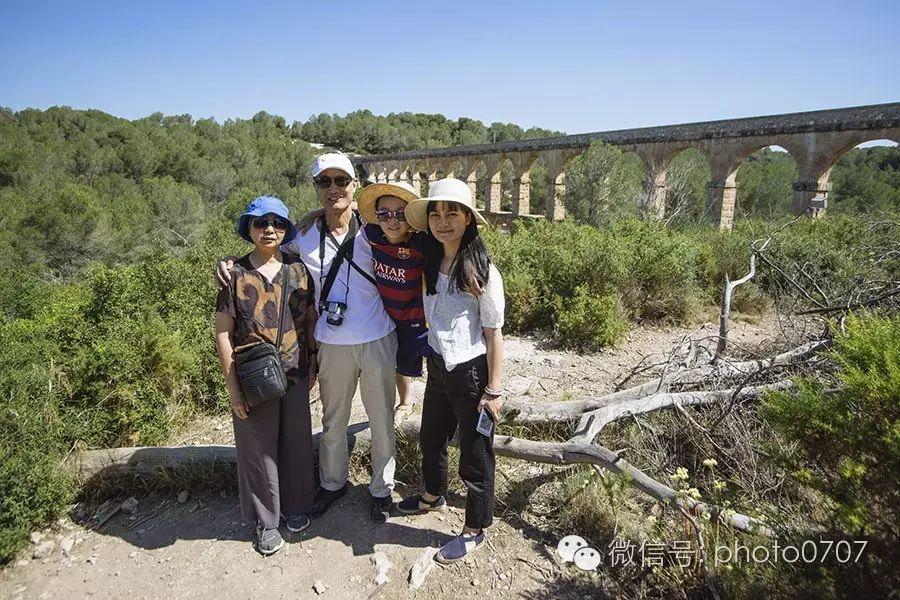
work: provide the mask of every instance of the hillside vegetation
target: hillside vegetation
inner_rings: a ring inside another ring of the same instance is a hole
[[[0,111],[0,388],[4,393],[0,415],[0,561],[11,560],[32,529],[54,519],[77,492],[57,465],[68,452],[83,448],[164,443],[172,431],[198,412],[227,410],[227,398],[214,351],[211,314],[214,303],[213,262],[220,256],[247,251],[233,231],[234,220],[253,196],[270,193],[284,199],[296,216],[316,205],[308,170],[316,151],[307,141],[359,152],[381,152],[548,135],[555,132],[405,113],[379,118],[364,110],[342,118],[322,115],[288,126],[282,118],[261,112],[249,120],[216,121],[158,114],[131,122],[98,111],[53,110]],[[851,151],[833,170],[832,214],[822,220],[802,220],[786,228],[794,163],[785,153],[764,151],[748,159],[738,176],[742,212],[732,233],[722,233],[702,222],[708,167],[686,152],[673,164],[670,213],[682,208],[667,225],[642,219],[634,208],[643,175],[633,158],[598,143],[571,166],[567,202],[571,218],[563,223],[539,222],[507,234],[485,231],[492,255],[504,275],[508,302],[507,330],[516,333],[539,332],[558,345],[589,351],[618,343],[638,323],[691,323],[715,309],[726,273],[733,279],[746,272],[750,242],[779,232],[769,251],[778,264],[796,266],[831,298],[870,280],[900,280],[898,254],[877,261],[867,247],[888,248],[897,238],[900,207],[900,149],[882,147]],[[799,449],[781,463],[800,483],[808,466],[822,460],[823,439],[837,431],[846,433],[825,458],[841,475],[811,487],[836,505],[823,519],[844,534],[897,528],[895,501],[898,451],[897,316],[885,313],[851,325],[835,350],[836,369],[845,371],[846,395],[829,396],[813,378],[801,389],[797,406],[788,392],[773,398],[765,410],[774,430]],[[738,289],[733,306],[743,313],[761,313],[795,295],[780,274],[762,269],[755,279]],[[862,396],[871,415],[861,415],[851,404]],[[870,433],[885,443],[871,450],[862,441]]]

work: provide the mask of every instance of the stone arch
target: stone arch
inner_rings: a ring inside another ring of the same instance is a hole
[[[530,205],[531,197],[531,171],[534,163],[538,158],[537,154],[530,152],[514,153],[509,156],[509,160],[512,166],[512,178],[510,191],[511,203],[511,212],[515,215],[527,215],[531,213]]]
[[[701,218],[705,212],[707,196],[707,186],[711,178],[710,157],[700,149],[692,146],[686,146],[675,151],[670,156],[664,172],[665,198],[663,210],[663,217],[667,219],[694,219]]]
[[[513,205],[513,193],[515,166],[511,155],[507,154],[502,154],[500,160],[500,169],[499,173],[500,177],[501,191],[500,206],[498,212],[511,214]]]
[[[565,169],[570,161],[584,152],[585,148],[571,148],[567,149],[543,151],[537,154],[547,171],[547,197],[543,205],[545,218],[552,220],[560,220],[565,218],[565,194],[566,190],[565,177]]]
[[[801,141],[792,136],[750,136],[752,137],[723,140],[706,140],[698,146],[710,157],[710,182],[707,187],[707,201],[706,212],[709,218],[718,225],[720,229],[732,229],[737,202],[737,175],[741,165],[748,157],[760,150],[772,146],[778,146],[787,151],[796,164],[801,164],[801,159],[806,153]]]
[[[900,151],[900,134],[896,139],[884,138],[868,140],[845,150],[824,173],[827,178],[823,185],[828,188],[828,195],[822,199],[814,198],[808,210],[816,214],[827,209],[866,211],[879,206],[879,200],[884,200],[881,194],[872,192],[867,186],[848,184],[847,175],[857,170],[850,165],[858,161],[866,162],[887,160],[892,168],[900,168],[896,161]],[[880,154],[887,149],[883,147],[890,147],[889,154]]]
[[[549,180],[549,172],[542,155],[537,154],[531,164],[528,172],[529,190],[529,195],[528,210],[524,214],[543,217],[546,213],[546,202],[551,183]]]
[[[386,183],[394,183],[399,181],[400,166],[396,164],[390,164],[385,168],[386,174]]]
[[[426,160],[419,163],[417,168],[420,178],[420,195],[424,196],[427,195],[431,184],[438,180],[440,167],[435,161],[430,160]]]
[[[484,203],[479,188],[479,175],[484,172],[483,160],[478,156],[467,156],[459,159],[457,167],[456,177],[465,182],[468,186],[471,192],[477,208],[483,208]]]
[[[735,171],[735,186],[737,191],[734,210],[735,217],[759,216],[767,218],[788,214],[792,204],[793,192],[798,176],[798,163],[794,154],[780,144],[771,144],[754,151],[743,158]]]
[[[818,160],[814,160],[805,174],[816,176],[816,180],[824,184],[828,183],[830,172],[840,159],[846,155],[849,151],[859,146],[870,142],[881,141],[891,142],[895,144],[900,144],[900,128],[891,128],[889,129],[852,132],[847,133],[830,144],[820,154]]]
[[[502,176],[501,172],[502,162],[500,154],[489,154],[481,156],[481,163],[483,170],[479,178],[479,184],[484,191],[483,195],[484,211],[488,214],[499,213],[502,199]]]

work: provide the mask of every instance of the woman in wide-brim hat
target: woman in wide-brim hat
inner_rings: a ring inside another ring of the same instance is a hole
[[[476,208],[469,187],[458,179],[443,179],[431,184],[428,197],[411,201],[406,208],[406,218],[414,228],[428,231],[430,244],[426,246],[424,307],[429,329],[428,342],[431,349],[419,440],[422,455],[423,493],[407,497],[398,506],[400,511],[409,514],[446,508],[448,444],[457,429],[460,449],[459,475],[468,488],[465,523],[461,533],[445,544],[434,557],[438,562],[448,563],[458,561],[483,544],[486,539],[484,529],[492,523],[494,503],[494,472],[493,425],[500,415],[503,347],[502,330],[505,308],[502,277],[491,261],[476,224],[487,222]]]
[[[237,221],[237,233],[255,248],[234,263],[229,283],[219,291],[216,304],[216,345],[232,408],[241,516],[256,525],[256,549],[264,555],[276,553],[284,543],[278,528],[282,518],[291,532],[306,528],[316,488],[314,484],[309,391],[315,381],[317,369],[313,334],[317,317],[308,272],[299,256],[281,251],[279,247],[297,235],[286,206],[278,198],[262,196],[253,200]],[[285,395],[250,406],[235,370],[235,355],[265,343],[276,345],[281,329],[281,343],[278,352],[288,383]]]
[[[477,224],[488,225],[487,221],[477,209],[470,189],[467,184],[458,179],[448,178],[434,182],[427,197],[417,197],[409,201],[406,210],[406,217],[411,226],[418,231],[427,231],[428,227],[427,218],[427,210],[429,202],[451,202],[461,205],[471,212]]]

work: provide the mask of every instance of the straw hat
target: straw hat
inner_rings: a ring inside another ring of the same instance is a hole
[[[427,214],[427,207],[429,202],[436,201],[454,202],[465,206],[473,213],[478,224],[488,224],[486,220],[476,208],[471,191],[467,184],[459,179],[451,178],[446,178],[437,181],[430,185],[428,196],[409,202],[405,212],[407,221],[415,230],[426,231],[428,223]]]
[[[357,203],[359,211],[365,221],[373,224],[377,222],[376,211],[377,200],[383,196],[395,196],[408,203],[421,197],[408,183],[402,181],[393,183],[379,183],[371,184],[363,188],[357,195]]]

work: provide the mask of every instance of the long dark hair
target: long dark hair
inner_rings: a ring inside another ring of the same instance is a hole
[[[489,274],[490,259],[486,246],[478,232],[475,216],[468,208],[460,205],[463,211],[469,214],[470,220],[463,234],[458,251],[451,268],[450,279],[450,290],[464,291],[479,296],[488,280]],[[436,294],[436,284],[441,263],[444,256],[443,244],[432,235],[429,226],[425,256],[425,272],[426,294],[431,295]],[[427,206],[426,216],[437,210],[437,201],[430,201]]]

